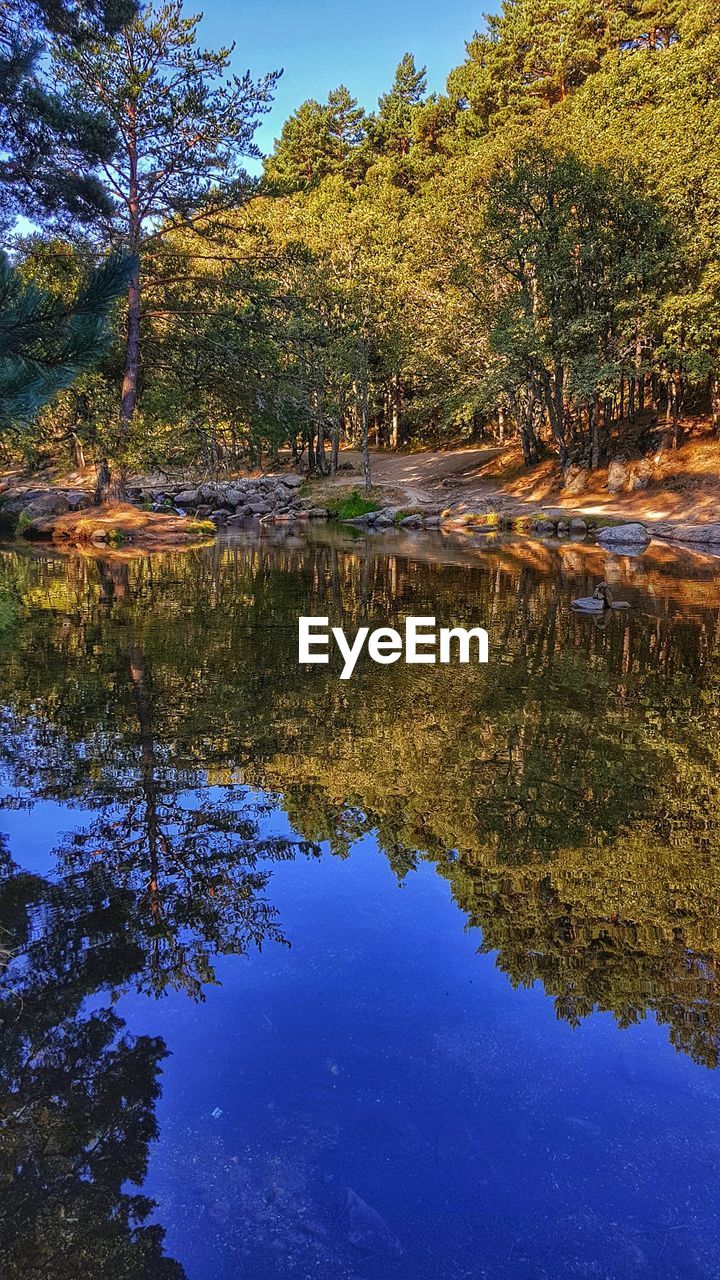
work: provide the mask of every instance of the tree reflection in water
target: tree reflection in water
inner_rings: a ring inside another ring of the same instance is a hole
[[[719,611],[710,568],[676,578],[666,561],[612,562],[635,609],[602,631],[571,614],[567,604],[607,571],[599,553],[522,548],[431,556],[328,539],[299,545],[292,538],[129,562],[5,554],[0,565],[0,665],[4,686],[2,756],[13,807],[50,799],[82,813],[75,832],[61,841],[51,878],[30,875],[4,855],[0,918],[6,961],[2,978],[2,1275],[40,1276],[51,1253],[55,1276],[174,1276],[182,1270],[163,1255],[162,1228],[147,1224],[151,1203],[124,1187],[142,1184],[152,1139],[163,1042],[127,1034],[113,1004],[129,986],[156,995],[177,988],[197,999],[215,978],[214,958],[285,939],[268,893],[273,860],[318,854],[321,841],[343,857],[357,838],[371,831],[400,879],[425,859],[435,863],[481,940],[514,984],[542,982],[560,1017],[573,1023],[602,1008],[625,1026],[654,1012],[677,1047],[708,1067],[717,1066],[720,1023],[717,964],[720,953]],[[483,623],[495,648],[489,670],[360,666],[348,687],[329,669],[301,670],[295,661],[297,614],[327,614],[340,625],[398,623],[409,613],[432,613],[448,625]],[[265,818],[279,805],[301,837],[270,836]]]

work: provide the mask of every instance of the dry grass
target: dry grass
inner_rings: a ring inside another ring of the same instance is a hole
[[[149,512],[127,504],[110,503],[102,506],[48,518],[37,531],[51,535],[54,541],[79,544],[99,543],[117,547],[130,543],[148,549],[161,548],[168,549],[174,546],[199,543],[214,538],[217,530],[211,522],[160,512]]]

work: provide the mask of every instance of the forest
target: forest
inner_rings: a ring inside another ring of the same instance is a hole
[[[550,456],[560,469],[602,466],[621,430],[655,451],[681,445],[689,418],[707,420],[708,432],[720,432],[720,13],[714,0],[504,0],[499,15],[485,17],[441,94],[427,92],[427,71],[406,51],[374,111],[366,112],[342,83],[323,101],[307,100],[284,122],[271,154],[262,158],[253,138],[270,106],[281,69],[229,75],[232,47],[204,50],[201,18],[184,16],[177,0],[133,10],[132,0],[2,0],[0,46],[0,222],[4,245],[0,282],[0,432],[5,462],[34,468],[51,459],[78,466],[108,459],[101,496],[121,496],[128,469],[193,468],[212,474],[270,462],[285,448],[317,475],[335,472],[342,445],[362,449],[369,484],[369,451],[491,440],[519,442],[526,466]]]

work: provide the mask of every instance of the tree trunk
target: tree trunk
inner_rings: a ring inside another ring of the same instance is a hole
[[[600,426],[600,405],[598,397],[596,396],[589,407],[589,417],[591,448],[591,470],[596,471],[600,465],[601,455]]]
[[[394,374],[391,381],[391,433],[390,442],[392,450],[397,450],[399,446],[400,424],[400,390],[398,376]]]
[[[369,435],[369,398],[367,364],[364,360],[360,378],[360,444],[363,463],[365,491],[369,492],[371,485],[370,462],[368,433]]]
[[[338,468],[339,442],[340,438],[340,426],[338,420],[333,419],[331,429],[331,444],[330,467],[330,476],[336,475]]]
[[[717,437],[720,436],[720,372],[716,372],[712,375],[711,390],[711,405],[713,429]]]
[[[77,434],[73,431],[72,436],[72,446],[71,450],[73,466],[78,470],[83,470],[86,464],[83,445]]]

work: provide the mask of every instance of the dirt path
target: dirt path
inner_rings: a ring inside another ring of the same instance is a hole
[[[711,441],[668,454],[657,465],[655,479],[648,489],[634,493],[610,494],[605,487],[606,472],[598,472],[594,485],[581,496],[565,496],[559,487],[557,469],[551,461],[529,470],[517,464],[516,450],[497,448],[471,448],[400,455],[374,451],[371,456],[372,485],[388,490],[388,498],[407,506],[451,508],[458,514],[487,510],[517,514],[540,510],[622,518],[652,525],[678,521],[701,524],[720,520],[720,443]],[[341,456],[354,470],[339,472],[334,483],[357,486],[363,463],[358,452],[346,451]]]

